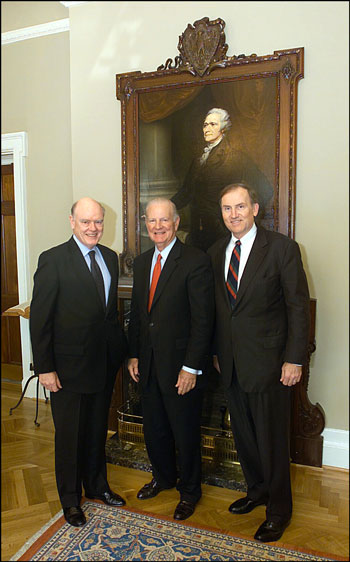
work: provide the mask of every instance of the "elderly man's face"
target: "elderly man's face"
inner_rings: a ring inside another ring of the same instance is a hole
[[[204,140],[209,143],[213,143],[222,138],[223,135],[221,129],[221,123],[220,116],[216,113],[212,113],[207,116],[203,124],[203,128]]]
[[[94,248],[101,238],[103,234],[104,226],[104,220],[103,211],[100,205],[95,201],[88,198],[79,199],[74,212],[74,216],[70,216],[70,221],[73,232],[80,242],[81,242],[90,249]]]
[[[175,220],[174,218],[172,208],[169,202],[155,202],[148,205],[146,215],[146,225],[149,237],[155,244],[160,252],[173,241],[176,235],[180,220],[178,216]]]

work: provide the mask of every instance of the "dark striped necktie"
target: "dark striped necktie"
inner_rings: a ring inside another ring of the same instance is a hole
[[[226,284],[227,289],[231,305],[231,307],[234,307],[236,301],[237,293],[238,275],[240,259],[241,245],[241,241],[237,240],[231,256],[228,272]]]
[[[104,308],[106,308],[105,291],[103,276],[100,268],[96,261],[95,255],[95,251],[93,250],[89,252],[89,254],[91,262],[91,272],[97,287],[98,292],[102,301]]]

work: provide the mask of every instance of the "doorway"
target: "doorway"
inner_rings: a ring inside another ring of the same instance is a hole
[[[19,303],[16,240],[15,196],[14,189],[14,176],[13,163],[1,166],[1,282],[1,313],[10,307]],[[20,321],[18,317],[5,317],[1,316],[1,351],[2,379],[18,381],[20,382],[23,378],[22,363]]]

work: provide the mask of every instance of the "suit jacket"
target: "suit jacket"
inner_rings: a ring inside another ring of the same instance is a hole
[[[247,392],[261,392],[279,381],[281,374],[281,367],[284,362],[302,364],[306,362],[309,330],[309,291],[298,244],[283,234],[259,228],[241,279],[235,306],[231,309],[224,278],[225,251],[230,239],[231,234],[216,242],[209,250],[212,261],[215,278],[216,312],[216,325],[215,344],[224,385],[229,388],[234,366],[242,389]]]
[[[151,265],[154,248],[134,258],[134,280],[132,296],[130,322],[128,331],[130,357],[139,358],[140,385],[146,385],[149,374],[153,355],[159,377],[159,383],[163,391],[173,391],[182,365],[198,370],[205,370],[208,358],[213,327],[214,311],[214,293],[213,276],[209,256],[195,248],[187,246],[177,240],[169,254],[161,273],[149,314],[147,309],[148,305],[149,285]],[[197,377],[197,388],[203,386],[205,379],[204,374]]]
[[[223,222],[219,201],[221,190],[228,184],[245,181],[256,189],[260,204],[259,217],[263,215],[266,206],[273,195],[273,187],[266,177],[251,158],[244,152],[233,148],[228,139],[224,136],[221,142],[211,150],[205,163],[200,165],[200,157],[194,159],[182,187],[171,199],[179,210],[186,205],[190,204],[190,232],[187,243],[197,246],[206,251],[214,242],[226,234],[227,230]]]
[[[63,386],[69,391],[87,393],[97,392],[103,389],[108,376],[114,376],[126,354],[127,342],[118,320],[117,300],[118,280],[118,259],[115,252],[104,246],[98,245],[111,275],[111,283],[106,310],[104,309],[93,278],[80,249],[72,237],[69,241],[42,253],[39,258],[38,267],[34,277],[34,287],[30,310],[30,328],[35,374],[56,371]],[[109,357],[109,365],[112,365],[113,372],[107,372],[107,353]]]

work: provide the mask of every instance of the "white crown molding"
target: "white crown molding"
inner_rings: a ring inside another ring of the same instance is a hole
[[[88,2],[84,1],[61,1],[60,3],[66,7],[68,8],[74,6],[84,4]]]
[[[64,19],[58,20],[46,23],[19,29],[2,33],[1,36],[1,41],[2,45],[4,45],[16,42],[39,37],[63,32],[69,31],[70,27],[69,17]]]

